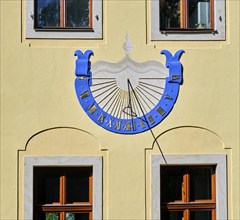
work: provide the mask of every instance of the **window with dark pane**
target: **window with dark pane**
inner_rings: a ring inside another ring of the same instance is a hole
[[[190,169],[190,199],[191,201],[198,200],[208,200],[212,198],[212,168],[210,167],[208,168],[196,168]]]
[[[87,213],[66,213],[66,220],[89,220],[89,214]]]
[[[34,167],[34,220],[91,220],[92,218],[92,167]]]
[[[35,25],[37,28],[52,27],[60,27],[60,0],[36,0],[35,3],[35,14],[36,14],[35,18],[36,20]]]
[[[172,202],[178,200],[182,200],[182,189],[183,177],[184,169],[180,167],[162,167],[160,175],[161,181],[161,188],[160,186],[161,192],[161,200],[165,202]]]
[[[212,213],[211,211],[207,211],[203,210],[201,211],[191,211],[190,214],[190,219],[193,220],[212,220]]]
[[[89,182],[91,174],[91,172],[87,169],[72,168],[66,170],[66,181],[67,199],[67,203],[82,202],[89,202],[89,186],[90,182]]]
[[[212,165],[211,166],[199,165],[186,166],[182,165],[181,166],[169,165],[164,165],[160,167],[160,194],[161,198],[159,198],[161,202],[161,220],[205,220],[216,220],[216,188],[215,190],[216,182],[215,184],[216,179],[215,174],[216,166]]]
[[[83,28],[91,28],[92,24],[91,23],[91,0],[35,0],[35,29],[60,29],[67,28],[67,29],[71,28],[75,29],[76,28],[80,29]]]
[[[65,0],[66,4],[66,26],[69,27],[88,27],[89,25],[90,20],[89,9],[89,0]]]
[[[59,202],[60,196],[60,169],[52,168],[39,167],[35,167],[34,170],[34,186],[36,190],[34,192],[34,203],[37,204],[50,204]]]
[[[214,7],[213,2],[215,0],[160,0],[160,30],[181,30],[196,29],[200,31],[202,29],[213,29],[214,12],[213,7]]]
[[[183,216],[183,211],[163,211],[161,214],[161,220],[183,220],[184,214]]]

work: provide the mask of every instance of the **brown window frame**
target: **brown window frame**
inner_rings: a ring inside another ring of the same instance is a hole
[[[89,216],[89,220],[92,220],[93,204],[93,168],[91,167],[72,167],[73,168],[78,168],[82,170],[80,171],[84,171],[89,172],[89,201],[87,202],[79,202],[67,203],[67,190],[66,184],[67,176],[66,171],[67,169],[71,169],[71,167],[61,167],[57,167],[55,168],[60,168],[60,174],[61,172],[59,184],[60,182],[59,189],[59,202],[55,202],[48,204],[35,204],[34,202],[34,220],[43,220],[38,218],[39,213],[45,214],[46,213],[58,213],[60,217],[60,219],[58,220],[66,220],[66,213],[77,213],[88,214]],[[37,186],[38,182],[37,178],[40,178],[34,176],[34,194],[36,194]]]
[[[212,213],[212,220],[216,220],[216,167],[215,165],[209,166],[211,165],[204,165],[200,166],[194,165],[188,165],[170,166],[162,165],[161,164],[160,169],[165,169],[184,168],[182,187],[182,200],[176,200],[173,202],[167,202],[161,201],[161,212],[164,211],[182,211],[183,213],[183,220],[190,220],[190,211],[211,211]],[[211,168],[212,173],[211,174],[211,199],[207,200],[208,199],[202,200],[197,200],[191,201],[190,198],[190,170],[195,168]]]
[[[36,23],[37,21],[37,1],[39,0],[34,0],[34,4],[35,16],[34,18],[35,22],[34,24],[35,28],[33,29],[38,30],[78,30],[89,31],[93,31],[92,13],[92,7],[93,3],[92,1],[94,0],[88,0],[89,2],[89,26],[87,27],[70,27],[66,26],[66,19],[67,15],[66,8],[66,0],[60,0],[60,26],[58,27],[50,27],[52,26],[44,27],[37,27]]]
[[[188,19],[188,2],[192,0],[180,0],[180,28],[162,28],[160,25],[160,30],[163,31],[193,31],[202,32],[207,31],[205,32],[213,31],[214,29],[214,0],[210,0],[210,28],[189,28],[188,25],[189,24]],[[165,1],[167,1],[168,0],[163,0]],[[162,0],[158,0],[161,1],[163,1]]]

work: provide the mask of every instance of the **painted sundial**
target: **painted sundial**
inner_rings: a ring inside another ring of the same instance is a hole
[[[148,130],[159,124],[171,111],[178,97],[179,88],[183,81],[182,74],[182,65],[179,60],[184,50],[177,51],[173,56],[169,51],[165,50],[160,52],[166,56],[166,65],[156,61],[148,61],[140,63],[131,59],[126,48],[126,55],[124,59],[117,63],[113,63],[105,61],[101,61],[97,62],[91,66],[90,58],[94,51],[88,50],[84,52],[77,50],[74,54],[79,57],[76,61],[76,68],[75,72],[76,76],[75,84],[75,88],[78,99],[83,109],[90,118],[97,124],[103,128],[115,133],[126,134],[137,134]]]

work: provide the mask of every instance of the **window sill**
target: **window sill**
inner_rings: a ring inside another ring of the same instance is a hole
[[[218,31],[217,30],[209,29],[190,29],[192,30],[188,29],[189,30],[185,29],[183,30],[177,29],[173,29],[169,30],[161,30],[159,31],[163,34],[207,34],[205,33],[210,34],[218,34]]]
[[[193,30],[189,31],[185,30],[163,30],[156,32],[152,31],[151,36],[151,40],[154,41],[222,41],[226,40],[225,36],[225,32],[219,32],[216,30]]]
[[[91,28],[35,28],[34,30],[37,32],[93,32],[95,31]]]

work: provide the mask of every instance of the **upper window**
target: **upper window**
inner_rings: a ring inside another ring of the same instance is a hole
[[[213,0],[160,0],[160,30],[213,30],[213,19],[214,15],[213,6]]]
[[[153,0],[151,4],[152,4],[151,11],[152,40],[225,40],[225,5],[224,1],[212,0],[161,0],[157,1]]]
[[[27,32],[26,37],[29,38],[102,38],[102,2],[98,0],[30,0],[26,2],[27,10]]]

